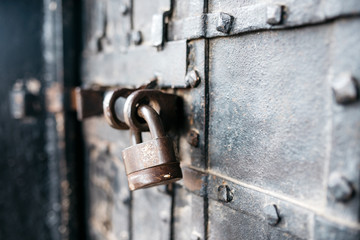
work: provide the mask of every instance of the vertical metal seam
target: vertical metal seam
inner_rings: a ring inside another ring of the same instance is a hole
[[[76,120],[76,113],[67,111],[64,107],[62,114],[63,114],[65,153],[65,160],[66,168],[64,174],[64,178],[68,183],[68,185],[72,191],[68,195],[69,206],[68,223],[68,238],[89,239],[88,212],[89,202],[88,204],[89,195],[87,183],[89,182],[87,177],[88,167],[85,162],[85,159],[88,159],[84,150],[85,143],[83,137],[82,124]],[[62,48],[61,55],[62,64],[60,69],[57,70],[59,77],[62,81],[61,86],[64,90],[70,87],[77,86],[81,83],[81,55],[83,47],[83,27],[84,25],[82,11],[85,6],[83,1],[74,2],[71,0],[57,0],[60,13],[59,20],[61,24],[59,31],[63,36],[56,38],[62,40],[61,44]],[[63,103],[65,107],[68,101],[65,96]]]
[[[128,210],[129,208],[128,215],[128,222],[129,222],[128,226],[129,236],[129,240],[132,240],[133,238],[132,226],[133,220],[132,214],[133,212],[133,194],[131,190],[129,193],[129,203]]]
[[[53,239],[68,239],[68,208],[64,206],[63,202],[67,197],[64,189],[61,184],[66,178],[66,162],[64,148],[61,146],[65,139],[63,129],[57,126],[63,126],[63,113],[58,113],[54,115],[46,111],[45,116],[45,135],[46,143],[45,148],[48,155],[48,164],[49,198],[52,203],[59,203],[61,206],[60,210],[55,211],[58,218],[57,226],[64,231],[55,230],[54,228],[50,228],[50,234]],[[43,18],[42,44],[44,51],[43,56],[44,70],[43,74],[44,82],[44,89],[45,89],[55,83],[62,83],[58,71],[63,66],[60,66],[62,57],[61,53],[62,49],[61,46],[57,46],[59,38],[62,39],[61,30],[56,28],[56,24],[61,24],[61,18],[59,19],[61,13],[59,9],[61,5],[61,0],[52,1],[48,0],[43,0]],[[56,4],[56,9],[50,9],[50,4]],[[48,206],[48,211],[54,207],[52,206]],[[57,135],[54,140],[54,136]]]
[[[130,29],[133,30],[134,30],[134,9],[133,11],[134,5],[134,0],[130,0],[129,4],[130,4],[129,8],[130,20]]]
[[[205,166],[205,171],[207,172],[209,168],[210,164],[209,163],[209,152],[208,148],[209,140],[209,106],[210,102],[209,95],[209,79],[208,75],[209,67],[209,40],[205,38],[205,126],[204,133],[205,137],[204,141],[205,148],[204,146]],[[209,176],[207,173],[205,180],[205,187],[206,185],[204,196],[204,231],[205,235],[204,236],[205,240],[208,239],[208,226],[209,222],[208,209],[209,205],[208,192],[209,183],[208,185],[209,180]]]
[[[174,183],[172,183],[171,186],[171,193],[170,191],[171,197],[171,201],[170,218],[170,228],[169,235],[170,233],[169,239],[171,240],[175,239],[175,226],[174,228],[175,220],[175,215],[174,217],[175,209],[175,187],[176,187]]]
[[[208,171],[209,167],[209,129],[209,111],[210,113],[209,106],[210,102],[209,83],[209,39],[205,38],[204,51],[205,55],[204,58],[204,71],[205,69],[204,76],[205,79],[204,84],[205,108],[204,140],[204,149],[205,167],[205,171]],[[203,212],[204,210],[204,239],[207,240],[209,231],[209,203],[208,192],[209,183],[208,185],[209,179],[209,175],[206,175],[205,179],[205,186],[206,186],[203,199],[204,201]],[[206,14],[208,13],[208,0],[204,0],[204,6],[203,13]],[[205,24],[207,19],[204,19]],[[205,28],[206,30],[206,25]],[[206,32],[205,35],[206,37]]]

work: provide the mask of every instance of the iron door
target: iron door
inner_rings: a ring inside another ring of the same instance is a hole
[[[88,202],[88,227],[91,239],[334,239],[360,239],[359,209],[360,119],[359,98],[360,62],[360,2],[355,0],[309,1],[284,0],[280,1],[210,0],[206,1],[134,0],[84,0],[83,5],[83,45],[81,75],[84,88],[96,85],[105,85],[135,88],[156,79],[158,89],[181,96],[184,102],[185,117],[181,128],[169,133],[176,141],[176,151],[181,162],[184,178],[181,182],[172,185],[129,192],[120,151],[130,145],[130,132],[112,129],[101,116],[84,120],[83,126],[86,151]]]

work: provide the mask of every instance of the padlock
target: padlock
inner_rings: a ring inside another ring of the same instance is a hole
[[[138,115],[145,120],[149,127],[152,140],[141,143],[141,132],[133,129],[132,135],[135,145],[132,146],[122,151],[122,155],[125,165],[128,180],[128,184],[131,191],[174,182],[182,178],[182,174],[180,164],[176,159],[171,139],[166,135],[162,123],[161,118],[153,108],[147,105],[142,105],[138,107]]]

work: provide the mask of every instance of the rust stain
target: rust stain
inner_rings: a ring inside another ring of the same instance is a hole
[[[203,177],[204,179],[205,174],[201,172],[189,168],[183,167],[182,172],[183,170],[183,178],[185,187],[191,191],[199,191],[203,188],[204,184]]]

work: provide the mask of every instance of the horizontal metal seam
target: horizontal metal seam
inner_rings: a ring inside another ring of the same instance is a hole
[[[328,215],[327,215],[320,211],[318,209],[303,203],[287,196],[274,192],[252,185],[245,183],[233,178],[219,174],[219,173],[210,170],[206,170],[204,171],[203,169],[192,166],[185,166],[187,167],[194,170],[198,171],[202,173],[218,177],[229,181],[240,186],[259,192],[279,199],[293,204],[297,206],[301,207],[312,212],[318,216],[337,224],[351,228],[356,230],[360,230],[360,223],[356,223],[342,219],[339,219],[335,217]],[[321,209],[324,210],[326,209]]]
[[[211,39],[221,37],[230,37],[249,33],[260,32],[264,31],[281,30],[294,29],[312,26],[320,25],[329,23],[338,20],[343,19],[356,18],[360,17],[360,13],[350,14],[346,13],[336,16],[322,19],[321,21],[307,22],[299,24],[278,26],[268,27],[270,28],[264,28],[262,27],[256,28],[256,26],[252,29],[230,33],[226,35],[213,35],[210,33],[208,33],[209,25],[208,27],[205,23],[207,21],[204,21],[204,25],[202,28],[204,32],[201,36],[191,37],[180,37],[170,41],[168,42],[184,40],[207,39]],[[208,14],[204,14],[199,17],[206,19],[208,18]]]

